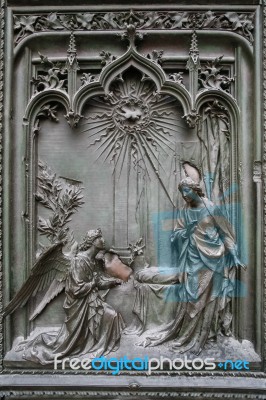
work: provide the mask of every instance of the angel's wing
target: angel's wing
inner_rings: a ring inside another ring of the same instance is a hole
[[[2,316],[6,316],[12,313],[19,307],[23,307],[31,297],[35,296],[40,291],[49,288],[41,302],[31,316],[31,320],[35,318],[50,301],[64,289],[67,272],[70,266],[71,260],[70,258],[64,255],[62,251],[63,243],[58,243],[53,245],[43,253],[41,255],[37,260],[32,269],[29,277],[15,296],[6,307]]]

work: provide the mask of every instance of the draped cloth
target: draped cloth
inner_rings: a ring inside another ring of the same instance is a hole
[[[121,333],[124,328],[124,323],[121,316],[110,306],[102,300],[98,289],[101,285],[99,281],[97,288],[92,285],[93,276],[96,274],[95,269],[95,262],[88,257],[85,253],[80,252],[73,258],[66,282],[64,308],[66,315],[65,321],[58,333],[43,333],[39,335],[34,339],[20,344],[18,350],[24,350],[23,358],[35,362],[45,365],[54,361],[56,355],[58,359],[70,356],[84,355],[87,353],[92,353],[94,358],[118,349],[120,340]]]
[[[220,330],[225,334],[230,334],[231,313],[228,306],[231,299],[234,294],[235,286],[234,278],[235,274],[233,255],[238,253],[233,234],[219,208],[210,201],[204,197],[204,202],[200,208],[190,208],[186,205],[179,213],[175,229],[171,237],[178,272],[179,284],[176,285],[177,298],[175,318],[167,324],[161,327],[154,336],[147,336],[142,344],[152,346],[157,345],[169,340],[175,340],[174,348],[185,345],[191,348],[195,345],[198,352],[202,349],[207,339],[215,337]]]

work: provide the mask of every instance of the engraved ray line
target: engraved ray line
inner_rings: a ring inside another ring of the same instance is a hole
[[[160,147],[167,155],[169,154],[162,145],[162,140],[155,137],[152,130],[150,130],[150,126],[147,131],[150,136],[149,136],[152,140],[152,141],[156,142],[159,147],[160,145]]]
[[[143,95],[140,96],[146,100],[144,101],[148,101],[153,95],[155,100],[155,92],[153,91],[150,92],[150,90],[147,94],[147,96],[144,91]]]
[[[151,112],[151,115],[155,117],[164,116],[164,114],[168,118],[170,119],[171,118],[170,115],[173,114],[174,116],[174,111],[170,111],[172,110],[169,108],[165,108],[163,109],[152,110]]]
[[[103,128],[94,133],[89,135],[88,138],[89,139],[90,139],[96,135],[98,135],[102,132],[108,130],[110,131],[111,128],[107,126],[108,127],[103,127]],[[91,146],[91,142],[90,144],[86,147],[90,147]]]
[[[102,108],[110,106],[110,105],[107,104],[105,98],[107,96],[101,96],[103,97],[93,98],[90,102],[92,103],[96,103],[97,108],[98,107],[102,107]]]
[[[143,137],[142,140],[147,146],[148,147],[150,151],[152,156],[153,156],[165,173],[166,173],[166,172],[163,166],[159,160],[158,156],[157,158],[156,155],[154,153],[153,149],[151,148],[149,143],[145,137]]]
[[[89,126],[88,129],[81,131],[81,133],[83,133],[89,130],[94,130],[100,128],[107,127],[107,125],[111,125],[114,123],[111,120],[110,121],[106,121],[102,122],[96,126],[96,124],[93,124],[94,125],[93,126]],[[92,124],[87,124],[89,125],[93,125]]]
[[[110,162],[114,161],[117,155],[119,156],[119,152],[121,151],[121,140],[123,140],[124,136],[125,135],[120,134],[116,141],[115,142],[112,148],[114,151],[114,152],[110,161]]]
[[[126,154],[128,153],[130,157],[130,146],[128,145],[130,141],[129,135],[127,138],[127,142],[125,146],[125,149],[123,157],[121,164],[120,172],[119,175],[118,179],[120,179],[120,178],[122,171],[125,159]]]
[[[165,130],[166,129],[169,129],[175,132],[177,132],[176,130],[170,127],[171,126],[174,126],[180,128],[185,134],[187,131],[187,129],[183,126],[185,125],[181,125],[177,123],[174,124],[170,122],[167,124],[170,125],[170,126],[164,126]],[[156,124],[161,125],[163,126],[163,123],[167,123],[167,121],[165,118],[163,122],[162,119],[159,119],[154,117],[152,119]]]
[[[142,83],[144,83],[142,91],[142,94],[140,94],[140,97],[145,100],[147,101],[150,97],[154,96],[154,101],[155,99],[156,101],[155,96],[156,86],[153,84],[145,82]]]
[[[110,121],[107,120],[103,121],[102,122],[97,124],[98,125],[94,124],[89,124],[87,125],[91,125],[85,130],[81,132],[85,132],[89,130],[93,130],[101,128],[107,127],[107,125],[113,125],[113,121],[109,120]]]
[[[106,140],[104,144],[108,143],[107,144],[105,148],[104,148],[98,156],[96,160],[94,161],[97,161],[104,153],[109,147],[109,145],[115,137],[115,132],[113,132],[110,137],[111,138],[106,139]],[[108,154],[104,161],[106,161],[107,157],[108,159],[109,152]],[[112,151],[112,146],[111,149]]]
[[[104,112],[100,114],[95,114],[95,112],[93,112],[91,113],[95,115],[91,115],[85,119],[90,122],[87,123],[92,123],[97,119],[101,118],[101,119],[105,117],[106,118],[111,118],[112,114],[111,110],[108,111],[110,112]]]
[[[114,165],[113,173],[115,172],[116,168],[118,165],[119,160],[123,153],[123,155],[121,165],[120,172],[118,177],[118,181],[121,175],[121,172],[123,168],[123,165],[126,152],[127,152],[128,136],[124,136],[123,140],[122,141],[120,151]]]
[[[94,136],[99,134],[100,133],[105,130],[111,129],[111,127],[109,126],[105,127],[103,127],[103,128],[94,133],[89,135],[88,138],[90,139]]]
[[[152,108],[154,109],[159,108],[164,105],[170,104],[176,102],[177,104],[177,100],[174,98],[162,98],[164,99],[159,100],[161,99],[157,100],[157,102],[156,103],[151,105],[151,109]],[[180,109],[180,106],[179,107]]]
[[[137,93],[137,96],[140,96],[140,93],[143,91],[145,83],[144,81],[140,81],[139,86]]]
[[[95,139],[94,142],[90,143],[88,146],[88,148],[95,145],[97,143],[101,142],[103,138],[107,136],[109,134],[109,130],[108,129],[104,130],[104,133],[100,135],[100,137]],[[100,146],[94,151],[96,151],[102,146]]]
[[[155,118],[153,119],[157,121],[155,122],[159,125],[163,126],[165,128],[170,129],[176,132],[176,130],[172,128],[169,127],[172,126],[176,127],[176,124],[169,122],[166,121],[166,119],[163,123],[160,119],[156,118]],[[170,126],[167,126],[167,127],[162,124],[166,124]]]
[[[92,99],[88,102],[88,106],[100,108],[107,110],[105,111],[109,110],[110,106],[104,101],[100,99],[92,98],[94,99]]]
[[[105,138],[102,142],[95,150],[96,153],[107,141],[111,141],[108,139],[112,139],[113,135],[112,131],[111,133],[110,130],[107,129],[106,132],[106,134],[105,132],[102,136],[101,134],[101,138],[102,140],[105,136]],[[95,140],[94,145],[96,142]]]
[[[120,132],[117,130],[114,134],[113,136],[114,142],[110,149],[110,150],[107,154],[104,160],[104,162],[105,162],[115,148],[121,137]],[[106,148],[107,149],[108,145]]]
[[[169,138],[163,135],[150,126],[150,128],[148,129],[152,130],[152,131],[155,136],[156,137],[170,149],[173,151],[175,151],[168,145],[167,141],[168,142],[174,145],[175,147],[175,143],[170,140],[169,139]],[[158,137],[159,135],[159,139]]]
[[[167,115],[168,118],[172,118],[170,116],[171,114],[175,115],[175,109],[169,108],[170,107],[166,107],[164,108],[160,108],[155,110],[151,110],[151,115],[155,117],[158,116],[163,115]]]
[[[169,193],[168,192],[165,185],[164,184],[163,180],[161,178],[158,170],[154,164],[145,146],[143,146],[143,143],[141,138],[140,136],[140,141],[142,144],[142,146],[147,157],[159,181],[163,188],[165,193],[173,206],[174,206],[174,204]]]
[[[142,153],[142,146],[140,145],[139,140],[136,140],[136,146],[138,147],[141,157],[142,160],[145,167],[146,172],[150,180],[151,180],[151,179],[146,163],[145,158]]]
[[[185,127],[185,123],[183,119],[181,118],[183,117],[170,118],[172,117],[166,116],[168,117],[164,119],[171,120],[181,122],[183,122],[183,126]],[[155,118],[158,116],[164,116],[162,115],[160,115],[159,112],[156,111],[157,115],[157,116],[154,116],[152,117]]]

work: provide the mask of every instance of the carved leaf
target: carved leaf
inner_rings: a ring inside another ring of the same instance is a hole
[[[129,25],[135,26],[136,29],[210,29],[220,30],[223,29],[233,31],[243,36],[252,43],[254,41],[252,33],[254,29],[254,13],[246,12],[241,14],[234,12],[228,12],[224,14],[220,12],[205,11],[199,12],[179,12],[157,11],[149,11],[135,12],[131,11],[125,12],[109,12],[105,13],[99,12],[92,13],[64,14],[51,13],[47,15],[31,16],[14,15],[14,29],[18,34],[16,38],[16,44],[20,42],[24,37],[39,31],[60,30],[76,30],[80,29],[87,30],[105,30],[124,29]]]
[[[61,23],[58,17],[57,13],[52,13],[48,15],[46,19],[45,17],[43,20],[46,26],[47,27],[51,29],[57,30],[61,30],[64,29],[64,28]]]
[[[92,27],[92,22],[95,14],[91,13],[87,13],[81,14],[82,13],[78,14],[77,13],[76,19],[77,21],[83,29],[88,29],[89,31]]]
[[[82,188],[71,184],[67,182],[63,183],[62,179],[56,178],[56,174],[54,174],[46,164],[40,162],[39,165],[40,171],[38,179],[38,190],[34,198],[41,204],[52,211],[52,215],[47,219],[40,217],[39,220],[38,228],[41,234],[46,236],[52,243],[58,240],[68,240],[72,241],[73,237],[73,233],[69,232],[69,228],[65,225],[70,222],[70,218],[83,203]]]

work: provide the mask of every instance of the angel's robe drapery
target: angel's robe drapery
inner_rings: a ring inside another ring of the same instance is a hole
[[[97,273],[95,263],[85,252],[80,252],[73,258],[66,282],[64,309],[66,314],[65,321],[58,334],[52,333],[45,333],[41,334],[34,339],[21,345],[20,349],[24,348],[24,353],[23,357],[28,360],[43,364],[48,364],[54,361],[56,355],[58,359],[70,356],[85,355],[89,353],[96,357],[117,350],[124,325],[122,318],[113,308],[103,301],[97,288],[101,288],[101,280],[96,288],[92,283],[93,276]]]

